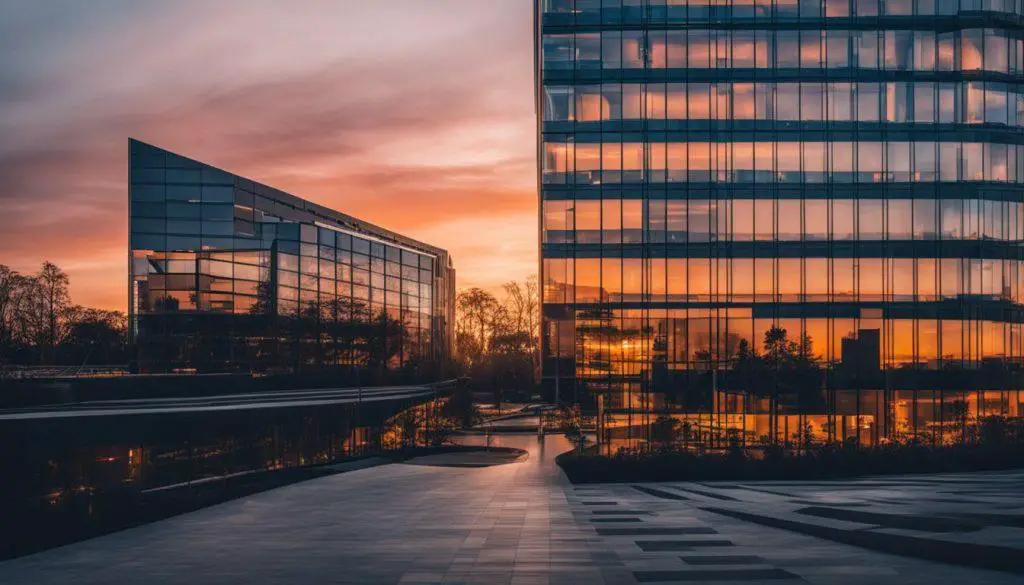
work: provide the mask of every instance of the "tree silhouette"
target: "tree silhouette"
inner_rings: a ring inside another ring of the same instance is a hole
[[[812,339],[804,333],[797,341],[791,340],[786,329],[777,326],[773,326],[766,331],[761,345],[762,353],[758,354],[744,338],[739,341],[731,369],[732,384],[753,396],[769,400],[769,433],[771,443],[778,439],[777,423],[784,404],[789,404],[801,413],[819,412],[824,406],[823,381],[824,373],[819,359],[814,355]]]

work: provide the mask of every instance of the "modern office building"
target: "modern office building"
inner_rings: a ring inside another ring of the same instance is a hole
[[[606,446],[641,446],[668,416],[681,422],[687,439],[716,445],[811,437],[874,443],[887,439],[956,440],[977,416],[1024,414],[1021,370],[1024,216],[1024,2],[1012,0],[537,0],[535,14],[543,320],[543,377],[551,392],[595,408]]]
[[[455,271],[447,252],[244,178],[135,140],[130,140],[129,336],[137,350],[140,371],[231,371],[296,372],[328,367],[390,368],[411,367],[442,361],[452,354]]]

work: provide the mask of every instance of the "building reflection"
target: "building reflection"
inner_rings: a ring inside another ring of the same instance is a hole
[[[0,530],[0,558],[21,555],[192,509],[290,481],[291,474],[314,469],[297,479],[316,477],[315,466],[429,444],[439,425],[438,415],[446,397],[419,404],[401,400],[361,404],[164,414],[61,418],[0,426],[0,439],[7,445],[18,445],[0,454],[6,480],[0,483],[0,513],[9,529]]]
[[[920,324],[878,318],[879,311],[867,311],[854,319],[763,319],[749,317],[745,311],[690,310],[666,311],[666,318],[652,317],[660,311],[585,310],[575,313],[576,330],[570,357],[576,368],[576,389],[582,402],[592,398],[598,411],[602,445],[611,453],[621,446],[636,447],[650,440],[653,421],[666,415],[678,419],[693,444],[714,448],[738,443],[749,446],[804,441],[808,432],[813,441],[854,439],[867,446],[888,440],[913,440],[947,444],[963,438],[966,424],[988,415],[1017,417],[1024,413],[1024,391],[1010,389],[1021,387],[1020,363],[1002,356],[974,356],[968,348],[986,349],[991,342],[982,331],[942,343],[921,344]],[[937,353],[896,360],[893,356],[899,345],[934,347]],[[953,331],[947,322],[924,324],[925,331]],[[819,346],[809,332],[818,329],[828,334]],[[750,339],[762,340],[755,347]]]

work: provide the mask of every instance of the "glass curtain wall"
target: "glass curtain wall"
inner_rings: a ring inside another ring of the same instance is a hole
[[[680,420],[684,441],[713,448],[773,441],[854,440],[867,445],[889,440],[949,442],[963,438],[968,421],[987,415],[1024,416],[1024,381],[1021,376],[1024,213],[1024,50],[1024,5],[1021,1],[953,0],[537,0],[537,81],[541,267],[543,286],[543,377],[549,393],[596,411],[603,448],[642,447],[656,438],[659,418]]]
[[[336,366],[397,368],[442,360],[450,356],[454,272],[446,252],[372,226],[273,189],[140,142],[132,141],[130,204],[130,330],[142,371],[241,371],[294,372]]]

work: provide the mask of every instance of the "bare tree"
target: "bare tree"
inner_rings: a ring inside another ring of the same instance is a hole
[[[515,281],[510,281],[502,285],[507,295],[504,304],[512,319],[516,330],[526,332],[532,337],[536,337],[538,333],[539,317],[539,307],[538,286],[536,276],[531,276],[522,283]]]
[[[456,323],[458,336],[464,337],[459,349],[471,352],[473,355],[462,355],[471,361],[475,361],[488,351],[495,321],[495,313],[500,305],[493,295],[482,289],[476,287],[459,292],[456,300],[457,318]]]
[[[24,365],[38,363],[83,363],[100,359],[106,361],[126,359],[126,316],[122,313],[72,305],[69,292],[69,277],[56,265],[45,261],[35,275],[24,275],[0,264],[0,362]]]
[[[0,265],[0,356],[4,356],[11,347],[14,341],[15,321],[17,314],[15,310],[17,306],[20,282],[19,274],[5,265]]]
[[[54,264],[47,261],[42,266],[35,279],[38,283],[38,289],[42,296],[41,301],[45,320],[43,332],[44,350],[48,352],[48,359],[53,361],[56,348],[62,337],[62,327],[65,315],[70,305],[69,284],[69,276]]]
[[[502,286],[504,293],[500,300],[489,292],[476,288],[461,291],[457,298],[456,341],[459,355],[468,375],[482,388],[492,391],[500,406],[505,392],[511,391],[523,397],[532,394],[537,378],[538,365],[539,305],[537,279],[532,277],[524,281],[510,281]]]
[[[32,276],[18,275],[17,293],[14,310],[17,317],[14,322],[15,337],[20,344],[33,347],[38,350],[40,359],[47,340],[46,332],[47,328],[47,316],[44,298],[44,292],[37,278]]]
[[[526,341],[526,348],[530,351],[535,367],[539,365],[539,357],[537,353],[539,338],[539,311],[540,305],[538,291],[538,284],[536,276],[530,276],[522,283],[515,281],[508,282],[503,285],[506,295],[504,306],[510,318],[515,333]]]

